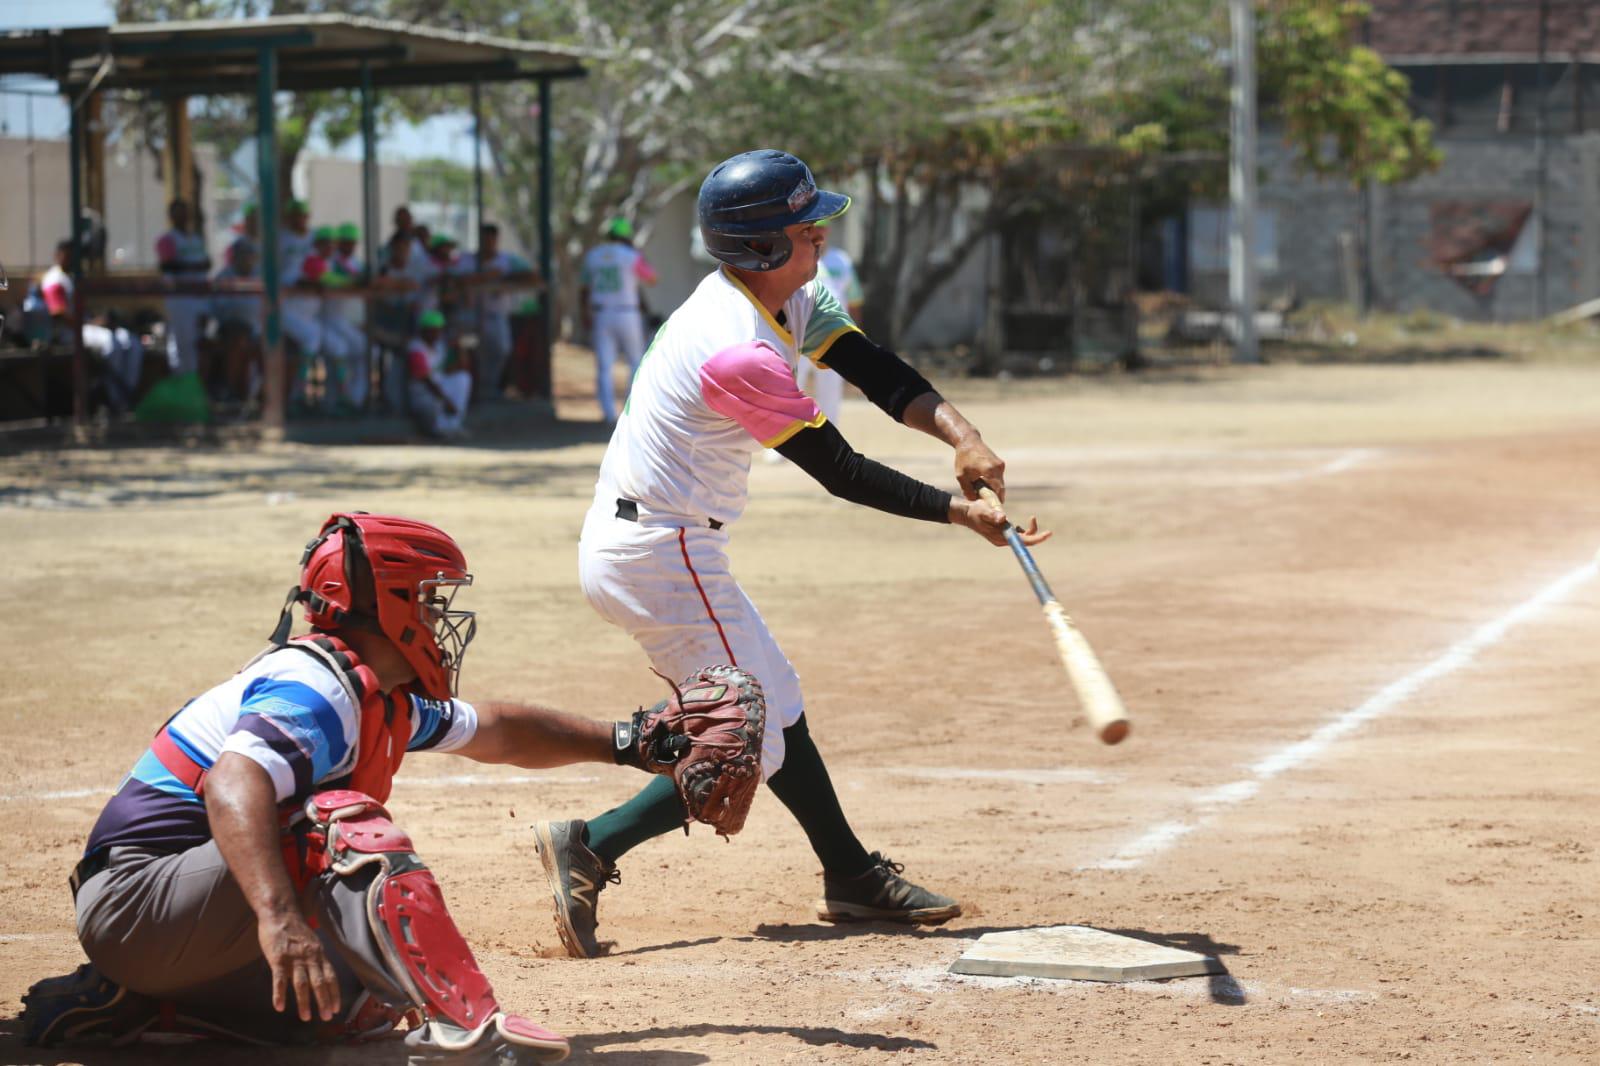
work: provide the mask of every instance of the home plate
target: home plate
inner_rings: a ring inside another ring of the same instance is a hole
[[[1214,957],[1084,926],[1067,925],[986,933],[948,968],[950,973],[1004,977],[1032,977],[1111,982],[1164,979],[1226,973],[1224,966]]]

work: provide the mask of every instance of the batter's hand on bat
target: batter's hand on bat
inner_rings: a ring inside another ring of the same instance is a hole
[[[966,526],[996,546],[1006,546],[1005,534],[1009,521],[1004,510],[982,500],[971,501],[952,499],[950,510],[950,519],[952,523]],[[1031,547],[1046,540],[1052,535],[1051,531],[1038,529],[1036,518],[1030,517],[1028,525],[1015,527],[1020,538],[1025,545]]]
[[[966,499],[974,501],[978,499],[977,486],[980,482],[989,486],[1003,502],[1005,495],[1004,473],[1006,464],[987,445],[982,439],[974,434],[955,448],[955,470],[958,483]]]

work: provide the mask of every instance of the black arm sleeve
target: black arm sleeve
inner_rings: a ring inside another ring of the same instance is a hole
[[[852,331],[841,336],[829,347],[820,364],[834,370],[856,387],[873,403],[897,421],[902,421],[905,409],[915,399],[934,390],[932,385],[917,371],[892,352],[878,346],[858,332]]]
[[[821,426],[803,429],[775,449],[815,479],[834,496],[893,514],[933,522],[948,522],[951,494],[928,485],[862,455],[852,448],[833,424],[824,422]]]

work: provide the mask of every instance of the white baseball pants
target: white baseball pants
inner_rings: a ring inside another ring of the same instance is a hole
[[[324,336],[320,315],[319,301],[314,298],[296,297],[282,299],[280,306],[280,324],[283,334],[294,342],[303,358],[308,360],[320,354],[323,348]]]
[[[410,410],[428,433],[438,436],[449,436],[463,429],[472,389],[472,375],[464,370],[436,373],[434,381],[455,407],[455,414],[447,413],[439,399],[419,381],[412,380],[408,385]]]
[[[587,599],[603,618],[627,632],[644,650],[654,668],[676,682],[706,666],[730,662],[754,675],[764,690],[767,714],[762,749],[763,781],[782,767],[785,753],[783,729],[799,720],[804,707],[798,675],[768,630],[755,606],[730,573],[726,550],[729,539],[727,531],[642,524],[616,517],[616,501],[598,498],[586,519],[579,547],[580,584]]]
[[[208,311],[210,300],[204,297],[169,297],[164,302],[168,363],[171,370],[177,374],[196,373],[199,368],[200,319]]]
[[[593,341],[597,364],[597,393],[606,422],[615,422],[618,418],[613,377],[613,369],[619,350],[630,366],[630,383],[642,357],[644,348],[643,314],[637,309],[600,308],[595,310],[593,321]]]

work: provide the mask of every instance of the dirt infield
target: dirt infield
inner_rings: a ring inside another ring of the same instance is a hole
[[[793,467],[755,465],[752,507],[733,537],[735,567],[806,681],[812,728],[863,839],[968,909],[939,930],[826,926],[811,916],[821,879],[800,830],[768,796],[731,844],[703,832],[661,838],[630,854],[602,899],[600,931],[617,949],[596,961],[560,960],[528,828],[536,818],[590,815],[630,795],[639,775],[607,766],[532,773],[425,755],[407,761],[391,806],[416,839],[506,1003],[574,1037],[575,1060],[633,1066],[705,1063],[974,1063],[1595,1062],[1600,1046],[1600,907],[1594,813],[1600,800],[1600,578],[1600,388],[1583,368],[1479,363],[1390,367],[1282,367],[1093,381],[960,385],[950,390],[1009,462],[1012,508],[1058,530],[1037,558],[1121,687],[1136,722],[1129,742],[1107,750],[1072,723],[1071,694],[1012,557],[956,530],[908,523],[832,502]],[[79,962],[65,879],[100,804],[171,709],[247,660],[268,633],[305,538],[334,509],[401,510],[454,530],[474,565],[481,633],[466,666],[463,696],[531,696],[606,718],[660,694],[641,654],[581,601],[574,547],[602,445],[570,430],[460,447],[75,452],[0,459],[0,525],[10,606],[0,624],[9,681],[0,690],[0,872],[0,1063],[313,1062],[308,1056],[202,1048],[44,1053],[19,1046],[14,1017],[29,982]],[[1083,923],[1219,954],[1226,977],[1123,986],[948,976],[947,965],[984,930]],[[946,454],[855,401],[842,426],[860,449],[928,479],[950,480]],[[338,1064],[400,1061],[391,1048],[319,1056]],[[569,396],[564,414],[593,418],[592,401]]]

